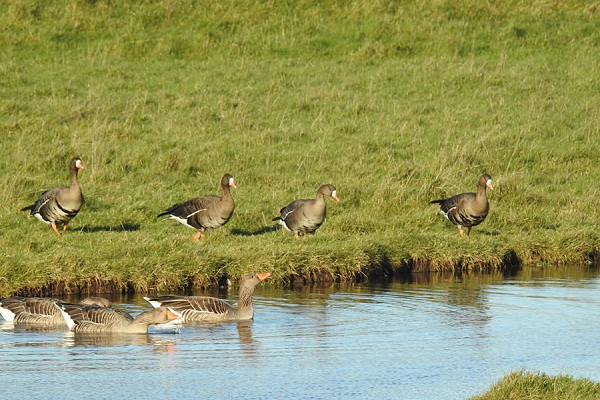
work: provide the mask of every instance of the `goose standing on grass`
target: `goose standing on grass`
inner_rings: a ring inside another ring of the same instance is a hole
[[[326,216],[326,203],[325,196],[331,196],[335,201],[339,201],[336,188],[331,183],[320,187],[317,192],[315,199],[305,199],[295,200],[280,210],[280,215],[272,220],[277,222],[287,230],[294,233],[296,239],[306,234],[314,234],[316,230],[320,227],[325,220]]]
[[[0,313],[6,321],[12,322],[15,325],[27,325],[43,327],[52,327],[65,326],[66,324],[60,309],[60,304],[67,304],[57,299],[51,298],[27,297],[14,296],[0,299]],[[101,307],[110,307],[110,302],[106,299],[99,297],[89,297],[82,300],[78,305],[95,305]]]
[[[192,199],[183,203],[177,204],[166,210],[157,217],[168,215],[162,220],[169,219],[174,219],[183,224],[199,231],[192,237],[195,241],[204,236],[204,230],[209,229],[218,228],[228,222],[234,211],[234,203],[233,198],[230,192],[230,187],[236,188],[233,176],[229,174],[225,174],[221,180],[221,184],[222,196],[211,195]]]
[[[182,317],[178,312],[166,307],[161,307],[148,311],[143,312],[134,318],[131,315],[124,311],[108,307],[88,306],[78,306],[66,304],[61,307],[62,314],[66,323],[71,331],[77,333],[147,333],[149,325],[156,324],[161,324],[178,320]]]
[[[269,277],[271,273],[251,273],[243,276],[240,284],[237,307],[234,307],[228,303],[218,298],[201,296],[170,296],[172,295],[149,297],[143,297],[154,307],[166,306],[180,313],[181,313],[183,322],[216,322],[231,321],[252,320],[254,315],[254,311],[252,303],[252,295],[257,285]]]
[[[62,235],[57,228],[57,224],[63,224],[63,231],[66,231],[68,222],[77,215],[84,201],[81,189],[77,180],[78,170],[84,168],[80,159],[76,157],[71,160],[69,167],[70,173],[70,186],[50,189],[44,192],[38,200],[32,205],[22,208],[21,211],[26,211],[30,210],[30,216],[34,216],[44,223],[50,224],[53,230],[60,236]]]
[[[440,203],[440,213],[458,227],[460,236],[464,237],[463,227],[468,227],[467,236],[469,236],[472,227],[483,222],[488,214],[489,208],[486,192],[486,187],[493,190],[491,175],[484,173],[479,180],[476,193],[469,192],[456,195],[446,199],[436,200],[430,202],[430,204]]]

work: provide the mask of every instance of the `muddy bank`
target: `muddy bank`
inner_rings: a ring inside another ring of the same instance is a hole
[[[459,263],[452,268],[442,271],[432,269],[427,260],[421,259],[399,264],[393,264],[388,262],[373,264],[352,272],[343,272],[311,268],[308,272],[301,269],[294,273],[282,275],[275,272],[268,283],[272,285],[279,285],[285,287],[301,287],[309,285],[322,285],[326,286],[337,283],[359,283],[397,278],[401,278],[410,281],[428,281],[431,275],[453,275],[498,272],[502,273],[518,269],[521,264],[509,257],[500,268],[482,264],[479,268],[467,267]],[[146,294],[170,292],[186,294],[191,294],[197,291],[222,288],[231,284],[236,285],[237,278],[226,275],[212,277],[200,276],[189,276],[183,283],[159,286],[149,282],[119,281],[95,277],[85,280],[74,281],[66,280],[55,280],[40,286],[23,287],[11,294],[23,296],[83,296],[107,294]]]
[[[400,278],[408,282],[427,282],[435,277],[487,274],[501,274],[507,276],[524,266],[515,251],[507,251],[499,262],[497,258],[489,262],[479,262],[460,260],[456,261],[448,260],[445,264],[435,263],[424,257],[415,257],[399,262],[392,262],[383,253],[371,259],[372,263],[351,271],[332,268],[323,268],[300,266],[290,274],[275,271],[267,284],[285,287],[299,287],[316,285],[325,286],[337,283],[362,283],[368,281],[379,281]],[[149,277],[142,281],[106,279],[96,276],[86,279],[70,280],[66,279],[54,280],[41,285],[24,286],[13,292],[5,295],[38,296],[82,296],[108,294],[153,294],[166,292],[188,294],[213,289],[217,290],[232,284],[237,285],[237,277],[229,276],[220,269],[214,276],[200,275],[190,275],[179,281],[170,281],[166,285],[164,279],[159,283],[160,277],[153,279]],[[597,267],[600,262],[600,251],[593,251],[587,258],[586,263]],[[526,265],[541,266],[558,265],[541,261]],[[575,261],[574,266],[582,263]]]

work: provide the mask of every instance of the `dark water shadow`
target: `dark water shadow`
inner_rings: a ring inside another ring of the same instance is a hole
[[[251,236],[264,234],[277,231],[279,227],[273,226],[267,226],[258,229],[252,232],[238,229],[232,229],[231,232],[233,235],[244,236]]]
[[[78,228],[74,228],[70,230],[74,231],[78,231],[88,233],[103,232],[108,231],[115,232],[134,231],[138,231],[141,225],[133,223],[123,223],[119,225],[95,226],[85,226]]]

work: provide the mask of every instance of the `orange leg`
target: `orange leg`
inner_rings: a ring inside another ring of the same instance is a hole
[[[63,231],[66,231],[67,229],[67,224],[63,225]]]
[[[296,234],[293,236],[297,239],[299,239],[299,235],[297,234]]]
[[[464,237],[464,232],[462,228],[459,228],[459,233],[461,237]]]
[[[197,232],[197,233],[193,235],[193,239],[194,241],[198,241],[200,237],[204,237],[204,234],[200,231]]]
[[[53,230],[60,236],[61,236],[63,235],[59,232],[55,223],[51,223],[53,224],[51,225]]]

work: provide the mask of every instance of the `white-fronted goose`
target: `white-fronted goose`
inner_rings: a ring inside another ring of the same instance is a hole
[[[28,325],[46,327],[56,327],[65,325],[65,321],[60,311],[60,305],[65,303],[57,299],[50,298],[24,297],[16,296],[0,299],[0,313],[6,321],[13,322],[14,325]],[[110,304],[109,300],[99,297],[89,297],[82,300],[79,304],[82,305],[86,304],[109,308]]]
[[[280,216],[273,219],[273,221],[277,221],[281,225],[287,230],[294,233],[296,239],[305,234],[314,234],[317,229],[322,225],[326,217],[326,203],[325,196],[331,196],[334,200],[339,201],[336,189],[333,185],[329,184],[320,187],[317,192],[315,199],[305,199],[295,200],[280,210]]]
[[[181,313],[183,322],[214,322],[248,320],[253,319],[254,313],[252,302],[252,295],[257,285],[269,277],[271,273],[251,273],[243,276],[240,284],[237,308],[218,298],[202,296],[172,296],[172,295],[149,297],[143,297],[154,307],[166,306],[180,313]]]
[[[204,230],[209,229],[217,228],[228,222],[234,211],[234,203],[233,198],[230,192],[230,187],[236,188],[233,176],[229,174],[225,174],[222,178],[220,183],[222,191],[222,196],[211,195],[192,199],[183,203],[177,204],[166,210],[157,217],[168,215],[162,220],[169,219],[174,219],[183,224],[199,231],[193,237],[194,241],[204,236]]]
[[[88,306],[76,306],[67,304],[61,307],[63,316],[70,330],[76,333],[147,333],[149,325],[171,322],[181,318],[180,314],[169,308],[165,307],[161,307],[148,311],[143,312],[134,318],[131,315],[124,311],[108,307]]]
[[[22,208],[21,211],[26,211],[30,210],[30,216],[33,216],[45,223],[50,224],[53,230],[60,236],[62,235],[57,228],[57,224],[63,224],[63,231],[67,230],[67,225],[70,220],[77,215],[84,201],[84,198],[77,180],[77,176],[78,170],[84,168],[80,159],[76,157],[71,160],[69,167],[70,173],[70,186],[50,189],[44,192],[38,200],[32,205]]]
[[[467,236],[469,236],[472,227],[479,224],[485,220],[489,210],[489,205],[486,193],[486,187],[493,189],[491,176],[484,173],[479,180],[476,193],[469,192],[456,195],[446,199],[436,200],[430,202],[430,204],[440,203],[440,213],[457,226],[461,237],[464,236],[463,226],[468,228]]]

